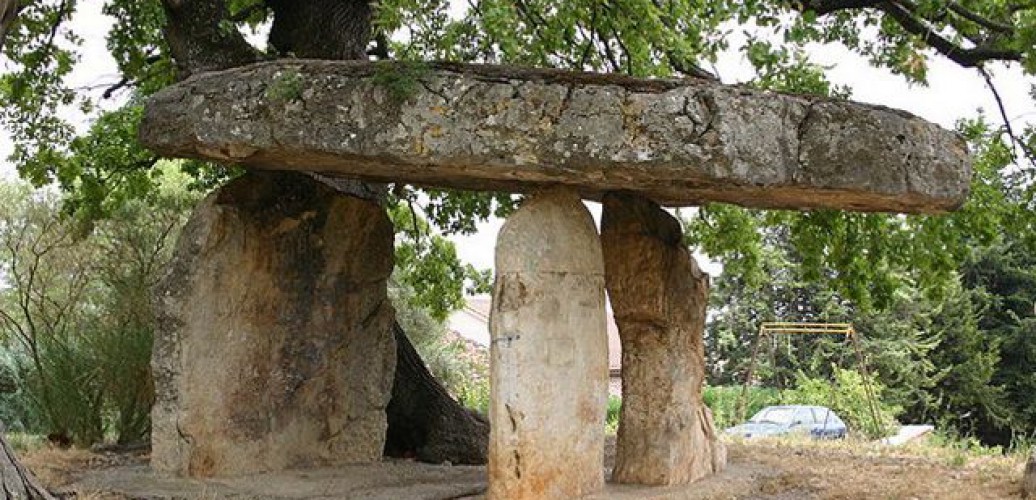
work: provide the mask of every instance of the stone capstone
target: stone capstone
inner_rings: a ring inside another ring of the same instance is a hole
[[[682,230],[677,220],[654,203],[636,195],[610,193],[604,196],[601,235],[607,287],[619,332],[622,349],[622,402],[616,448],[616,462],[612,478],[614,482],[653,485],[685,484],[722,469],[726,461],[725,449],[717,436],[711,414],[702,399],[702,386],[705,375],[703,334],[708,300],[709,278],[700,269],[682,240]]]
[[[532,195],[502,226],[496,248],[496,275],[490,321],[491,339],[491,383],[488,498],[492,500],[515,499],[569,499],[596,492],[603,487],[604,424],[607,392],[608,364],[603,266],[598,235],[592,218],[574,191],[552,190]]]
[[[386,182],[402,181],[425,186],[517,192],[564,184],[588,199],[612,190],[630,190],[664,205],[697,205],[712,201],[762,208],[832,208],[849,210],[934,213],[959,208],[967,194],[972,169],[965,142],[958,135],[910,114],[888,108],[826,98],[790,95],[695,79],[637,79],[621,76],[477,65],[382,62],[284,60],[197,75],[151,96],[140,131],[142,142],[162,155],[213,160],[261,169],[293,169]]]
[[[155,470],[195,476],[231,475],[315,465],[380,460],[385,440],[386,422],[385,409],[390,399],[396,351],[392,330],[393,313],[385,285],[393,266],[393,228],[382,207],[375,203],[345,195],[303,174],[288,172],[249,172],[209,196],[197,207],[183,233],[168,273],[156,288],[154,299],[157,321],[152,363],[157,399],[152,411],[152,465]]]

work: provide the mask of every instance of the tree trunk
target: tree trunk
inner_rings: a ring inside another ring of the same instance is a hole
[[[19,11],[19,0],[0,0],[0,52],[2,52],[3,47],[7,32],[8,32],[16,19]]]
[[[225,69],[244,65],[258,60],[259,55],[236,29],[227,29],[228,11],[225,2],[210,0],[163,0],[166,17],[165,36],[181,78],[185,78],[195,73]]]
[[[25,499],[38,500],[53,500],[54,498],[39,482],[29,470],[20,464],[3,434],[3,425],[0,423],[0,489],[6,500],[21,500]]]
[[[476,412],[466,409],[453,399],[430,373],[397,321],[393,327],[397,348],[397,357],[392,397],[386,411],[388,419],[388,431],[385,448],[385,455],[395,457],[415,457],[419,460],[434,463],[450,462],[456,464],[486,464],[487,454],[489,425],[487,420]]]
[[[300,58],[336,60],[367,60],[366,50],[371,34],[371,6],[369,0],[268,0],[267,4],[273,9],[275,15],[270,34],[269,43],[282,55],[290,54]]]

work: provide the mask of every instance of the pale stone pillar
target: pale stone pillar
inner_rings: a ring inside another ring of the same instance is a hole
[[[507,220],[500,232],[496,249],[496,276],[491,317],[491,389],[488,499],[569,499],[603,488],[603,448],[608,369],[603,267],[600,243],[592,218],[575,193],[562,190],[551,190],[532,196]]]
[[[612,478],[614,482],[656,485],[686,484],[721,469],[726,462],[725,449],[717,438],[710,413],[702,400],[704,373],[703,333],[708,292],[708,276],[701,271],[682,241],[682,232],[678,221],[654,203],[636,195],[611,193],[603,199],[602,242],[608,291],[621,337],[623,397],[617,441],[616,463]]]

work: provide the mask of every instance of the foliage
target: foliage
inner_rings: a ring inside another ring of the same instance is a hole
[[[463,292],[466,284],[475,291],[487,290],[490,279],[488,271],[481,271],[468,264],[460,264],[454,244],[442,236],[434,233],[434,229],[416,211],[411,204],[398,200],[389,206],[389,215],[396,229],[395,263],[397,268],[392,281],[409,292],[408,300],[412,306],[426,311],[439,322],[444,321],[449,313],[463,306],[464,302]]]
[[[0,239],[5,266],[3,270],[9,285],[0,298],[0,313],[5,340],[21,354],[15,357],[20,378],[25,384],[26,392],[51,431],[66,436],[72,434],[86,443],[103,433],[99,421],[89,418],[100,411],[96,396],[98,390],[88,371],[79,369],[89,365],[89,360],[84,358],[78,321],[92,321],[92,309],[86,299],[94,290],[89,276],[90,252],[77,247],[75,228],[58,214],[58,198],[48,193],[35,194],[22,186],[4,185],[0,218]]]
[[[390,284],[390,295],[396,310],[396,318],[432,375],[455,397],[465,406],[482,411],[488,410],[488,356],[483,359],[469,352],[464,340],[448,332],[445,324],[420,302],[413,290],[395,280]]]
[[[1036,403],[1031,396],[1036,392],[1036,375],[1032,368],[1036,362],[1036,263],[1034,249],[1022,234],[1004,234],[1004,243],[976,251],[963,265],[963,282],[971,292],[983,298],[985,307],[980,312],[978,326],[981,332],[981,341],[999,346],[999,357],[990,384],[1003,389],[1008,425],[984,426],[982,437],[988,441],[1005,445],[1022,438],[1036,436]]]
[[[607,401],[605,424],[605,430],[607,434],[613,434],[617,433],[621,411],[622,400],[621,397],[609,394]]]
[[[862,432],[871,440],[894,434],[897,425],[895,417],[901,409],[886,402],[884,398],[884,386],[872,375],[865,376],[858,371],[834,368],[834,381],[799,374],[794,388],[781,392],[782,403],[826,406],[842,417],[851,432]]]
[[[482,377],[471,377],[468,381],[457,388],[455,394],[459,403],[468,408],[478,412],[483,415],[489,415],[490,397],[489,379],[487,375]]]
[[[29,434],[22,432],[9,432],[4,436],[8,443],[15,452],[21,454],[44,447],[46,443],[45,437],[37,434]]]
[[[903,412],[896,415],[905,421],[937,423],[962,433],[980,433],[983,439],[1002,442],[1010,437],[995,438],[998,433],[1027,427],[1024,420],[1010,417],[1011,399],[995,376],[1000,356],[999,343],[978,327],[988,300],[983,293],[961,287],[954,273],[940,297],[930,297],[906,280],[897,287],[884,309],[864,308],[824,284],[806,279],[795,262],[799,258],[785,231],[773,230],[760,234],[763,278],[756,286],[744,286],[744,277],[725,273],[715,282],[711,298],[714,314],[709,317],[705,338],[710,380],[713,384],[743,384],[761,321],[853,322],[865,364],[861,366],[854,346],[841,338],[824,335],[778,336],[762,339],[755,357],[754,381],[768,387],[788,389],[798,385],[803,375],[813,379],[834,381],[837,369],[868,369],[886,386],[882,399]]]
[[[21,423],[26,429],[73,439],[77,444],[88,445],[102,440],[110,430],[121,443],[146,439],[150,428],[149,414],[152,395],[149,369],[151,342],[150,288],[163,269],[172,242],[183,220],[184,205],[192,198],[171,192],[147,207],[139,202],[121,207],[116,214],[84,233],[82,225],[62,212],[60,198],[51,193],[34,192],[21,185],[5,184],[0,229],[8,286],[0,294],[1,340],[10,353],[17,370],[20,389],[14,408],[27,403],[31,410],[19,409]]]
[[[302,86],[303,82],[301,73],[294,70],[286,70],[275,75],[273,80],[266,88],[264,92],[264,97],[269,100],[275,102],[290,102],[301,98]]]
[[[422,62],[407,62],[402,64],[388,65],[380,64],[376,67],[372,80],[374,84],[384,89],[393,102],[402,103],[414,96],[421,86],[421,80],[429,71],[428,65]]]
[[[703,401],[711,409],[714,422],[717,429],[725,429],[741,423],[743,419],[749,418],[764,407],[781,403],[780,393],[777,389],[749,386],[746,391],[742,386],[735,385],[727,386],[705,386],[703,393]],[[742,403],[744,407],[742,417],[740,410]]]

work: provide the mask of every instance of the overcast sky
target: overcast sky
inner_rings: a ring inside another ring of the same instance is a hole
[[[853,99],[906,110],[948,128],[961,118],[974,116],[979,109],[985,110],[991,122],[1000,123],[995,102],[982,79],[976,72],[962,69],[940,57],[933,57],[930,62],[929,79],[930,85],[926,87],[907,85],[901,77],[870,67],[864,59],[838,46],[817,46],[809,50],[815,62],[830,67],[829,76],[834,83],[850,86],[853,90]],[[104,37],[111,22],[99,13],[100,2],[79,3],[81,11],[75,19],[76,31],[86,40],[82,49],[82,62],[71,77],[73,86],[88,88],[101,86],[101,90],[92,90],[98,96],[104,85],[118,81],[117,68],[107,54]],[[1035,79],[1024,77],[1018,68],[1010,69],[998,65],[993,67],[993,73],[1013,124],[1020,130],[1025,123],[1036,123],[1036,108],[1028,94]],[[482,268],[492,267],[493,243],[502,221],[492,220],[481,225],[478,235],[455,238],[461,259]],[[750,64],[738,53],[731,51],[721,57],[715,68],[725,83],[742,82],[751,76]],[[0,173],[7,177],[14,176],[14,169],[5,159],[10,153],[10,136],[6,130],[0,130]],[[81,117],[70,111],[69,116],[81,126],[87,125]],[[718,267],[707,261],[703,267],[713,273],[718,272]],[[590,203],[595,218],[599,217],[599,208]]]

